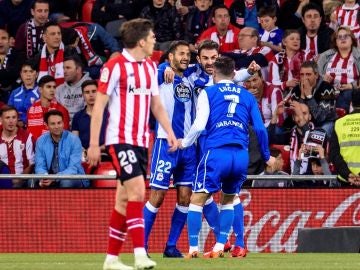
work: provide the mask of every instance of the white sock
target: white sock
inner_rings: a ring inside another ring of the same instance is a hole
[[[224,248],[224,244],[222,244],[217,242],[213,248],[213,251],[217,252],[223,250]]]
[[[108,254],[107,253],[105,261],[107,262],[111,262],[116,261],[118,260],[118,256],[114,255]]]
[[[141,247],[137,248],[134,248],[134,253],[135,257],[137,255],[145,255],[147,254],[145,248]]]
[[[198,246],[190,246],[189,250],[189,254],[190,254],[196,251],[197,253],[198,251]]]

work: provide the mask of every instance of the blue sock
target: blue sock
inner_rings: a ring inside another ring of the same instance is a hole
[[[172,217],[170,230],[166,246],[176,246],[176,244],[181,234],[181,233],[186,221],[188,212],[188,207],[184,206],[179,206],[177,203],[172,216]]]
[[[203,208],[203,213],[206,220],[213,231],[217,240],[218,237],[219,235],[219,225],[220,227],[219,220],[219,211],[216,203],[214,202],[213,197],[210,197],[206,202]]]
[[[233,204],[226,204],[228,205],[223,205],[221,206],[220,215],[220,229],[219,236],[217,240],[217,243],[225,244],[227,242],[229,233],[234,219],[234,211]]]
[[[150,202],[148,201],[145,205],[143,211],[144,218],[145,234],[145,245],[146,251],[148,248],[148,241],[151,230],[156,218],[157,213],[159,209],[152,206]]]
[[[202,213],[203,207],[197,205],[191,204],[190,204],[187,218],[187,222],[188,236],[190,249],[192,247],[196,247],[198,246],[198,242],[199,234],[201,229],[202,221]]]
[[[236,237],[235,246],[239,246],[243,248],[245,247],[244,242],[244,220],[243,207],[241,203],[239,198],[238,198],[234,200],[234,213],[233,230]]]

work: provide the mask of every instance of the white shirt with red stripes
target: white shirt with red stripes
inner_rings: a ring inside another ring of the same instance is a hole
[[[358,19],[359,17],[358,13],[360,12],[360,6],[359,4],[355,4],[355,5],[351,7],[347,7],[344,3],[343,5],[339,7],[334,11],[338,26],[348,26],[354,34],[357,39],[359,39],[360,35],[360,24]]]
[[[328,74],[333,78],[333,82],[334,86],[336,86],[342,84],[348,84],[358,80],[359,78],[359,72],[356,67],[355,59],[353,57],[351,53],[347,58],[342,58],[340,54],[336,53],[330,60],[326,67],[326,74]]]
[[[144,59],[141,61],[136,61],[129,53],[125,48],[122,54],[108,61],[103,67],[99,81],[98,91],[109,96],[108,111],[109,115],[106,128],[105,145],[120,144],[128,144],[147,148],[149,144],[149,129],[148,125],[150,113],[150,108],[151,96],[159,95],[156,64],[149,58]]]
[[[6,141],[0,136],[0,160],[7,164],[12,174],[22,174],[24,169],[28,167],[29,165],[34,164],[34,142],[31,133],[28,132],[22,129],[18,129],[16,136],[10,141]],[[2,134],[2,131],[0,131],[0,134]]]

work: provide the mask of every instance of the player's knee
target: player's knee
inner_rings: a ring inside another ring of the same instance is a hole
[[[166,194],[166,190],[151,190],[149,201],[155,208],[159,208],[162,204],[164,200]]]

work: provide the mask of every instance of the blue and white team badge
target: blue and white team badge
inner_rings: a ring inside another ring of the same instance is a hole
[[[191,90],[188,86],[183,83],[179,83],[181,84],[176,85],[174,89],[174,94],[176,99],[181,102],[183,103],[188,102],[191,100],[192,94]]]
[[[164,178],[163,173],[159,172],[158,171],[156,178],[157,181],[162,181]]]

